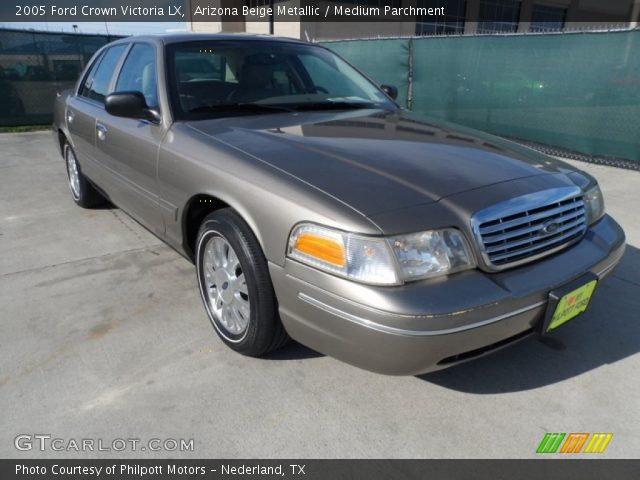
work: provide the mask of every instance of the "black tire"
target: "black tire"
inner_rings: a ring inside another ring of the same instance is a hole
[[[92,208],[100,206],[106,203],[106,199],[101,195],[83,174],[75,152],[69,143],[65,141],[63,148],[63,152],[71,196],[74,202],[79,206],[83,208]],[[71,179],[70,166],[71,162],[74,162],[77,170],[78,182],[76,192]]]
[[[224,343],[235,351],[248,356],[256,357],[264,355],[283,346],[289,341],[289,337],[281,323],[277,308],[277,301],[268,270],[267,261],[255,236],[244,220],[232,208],[224,208],[208,215],[201,225],[196,242],[196,269],[199,288],[204,305],[210,320],[217,333]],[[248,325],[241,333],[236,334],[227,328],[214,312],[209,289],[214,288],[205,276],[205,250],[214,237],[218,237],[227,242],[236,255],[241,269],[240,275],[244,275],[250,307],[248,318]]]

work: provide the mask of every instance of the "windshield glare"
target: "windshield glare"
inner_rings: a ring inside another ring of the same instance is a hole
[[[310,45],[256,41],[227,42],[221,41],[212,41],[207,43],[176,44],[170,51],[169,65],[172,71],[172,102],[178,117],[187,118],[200,118],[204,116],[228,116],[233,105],[256,104],[263,106],[283,106],[282,111],[321,108],[397,108],[380,89],[341,59],[326,49]],[[271,111],[264,107],[264,112]]]

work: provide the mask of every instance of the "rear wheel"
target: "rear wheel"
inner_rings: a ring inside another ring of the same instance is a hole
[[[67,169],[68,180],[72,198],[76,204],[84,208],[90,208],[98,206],[105,203],[105,199],[93,186],[83,174],[74,151],[69,143],[65,143],[63,150],[64,157]]]
[[[248,356],[258,356],[263,355],[284,345],[289,338],[280,321],[277,310],[277,303],[269,274],[266,260],[258,242],[250,228],[234,210],[226,208],[212,213],[206,217],[200,228],[196,248],[196,265],[198,282],[202,298],[211,323],[222,340],[233,350]]]

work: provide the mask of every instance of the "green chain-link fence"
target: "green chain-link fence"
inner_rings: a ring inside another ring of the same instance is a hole
[[[499,135],[562,148],[592,156],[613,157],[640,162],[640,30],[619,32],[491,36],[469,36],[339,41],[324,43],[380,83],[391,83],[399,86],[399,103],[418,113],[444,119]]]
[[[594,156],[616,157],[640,162],[640,30],[621,32],[529,35],[439,37],[337,41],[324,44],[349,60],[378,82],[397,85],[400,104],[425,115],[441,118],[497,134],[572,150]],[[73,85],[79,73],[96,50],[117,37],[8,30],[0,30],[0,126],[50,123],[54,94]]]
[[[0,126],[8,126],[42,124],[50,123],[52,119],[52,107],[56,92],[72,87],[80,73],[95,51],[105,44],[118,38],[113,36],[87,35],[24,31],[0,29]]]

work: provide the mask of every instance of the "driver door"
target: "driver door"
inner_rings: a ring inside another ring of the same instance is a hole
[[[112,175],[113,183],[112,196],[115,203],[141,223],[155,233],[162,236],[164,232],[164,224],[159,206],[157,175],[157,168],[159,145],[166,132],[165,126],[160,122],[156,123],[146,120],[115,117],[103,110],[96,121],[96,150],[101,162],[108,167]],[[113,92],[136,91],[142,92],[150,108],[159,110],[158,92],[157,55],[156,47],[149,43],[140,42],[133,44],[128,52],[115,82]]]

